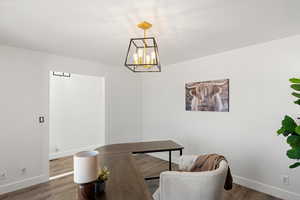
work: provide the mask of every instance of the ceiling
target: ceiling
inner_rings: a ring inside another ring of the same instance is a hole
[[[300,0],[294,0],[105,0],[0,0],[0,43],[13,46],[43,51],[56,54],[82,58],[92,60],[96,60],[105,64],[116,66],[123,65],[129,41],[133,37],[142,36],[142,31],[138,30],[135,25],[139,22],[145,20],[153,23],[153,27],[148,34],[157,37],[162,65],[170,64],[217,53],[254,44],[298,34],[300,33]]]

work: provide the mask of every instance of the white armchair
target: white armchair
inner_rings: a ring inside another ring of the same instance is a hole
[[[221,200],[224,188],[225,181],[228,169],[228,165],[226,161],[221,161],[218,169],[212,171],[200,172],[184,172],[168,171],[160,173],[160,185],[158,189],[153,196],[154,200]],[[189,170],[198,156],[181,156],[179,162],[179,170]]]

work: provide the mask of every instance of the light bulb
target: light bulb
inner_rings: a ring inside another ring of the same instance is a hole
[[[156,64],[156,55],[154,51],[151,53],[151,64]]]
[[[146,57],[146,64],[150,64],[150,56],[148,54]]]
[[[133,62],[134,64],[138,64],[138,56],[135,52],[133,55]]]
[[[142,64],[143,60],[143,53],[144,53],[143,49],[138,49],[138,64]]]
[[[141,57],[143,56],[143,49],[138,49],[138,56]]]

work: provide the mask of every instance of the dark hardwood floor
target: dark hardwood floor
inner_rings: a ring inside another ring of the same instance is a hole
[[[17,191],[0,196],[0,200],[70,200],[77,199],[77,186],[73,182],[73,175],[68,176],[50,181],[47,183],[41,184],[28,188]],[[146,155],[141,155],[134,156],[135,160],[141,171],[145,177],[158,175],[162,171],[168,168],[168,162]],[[243,187],[238,185],[234,185],[233,190],[225,192],[223,200],[278,200],[280,199]],[[50,162],[50,173],[53,176],[73,170],[72,162],[73,164],[72,157],[67,157],[63,159],[54,160]],[[157,188],[159,183],[158,180],[151,180],[147,182],[149,189],[153,193]],[[178,168],[174,163],[173,168],[174,169]]]

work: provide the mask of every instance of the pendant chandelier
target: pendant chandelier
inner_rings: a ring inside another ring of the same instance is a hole
[[[142,38],[134,38],[130,39],[130,41],[127,53],[125,62],[125,66],[134,72],[161,72],[161,68],[159,59],[157,43],[154,37],[147,37],[145,32],[153,26],[149,23],[145,21],[137,25],[137,27],[144,30],[144,37]]]

